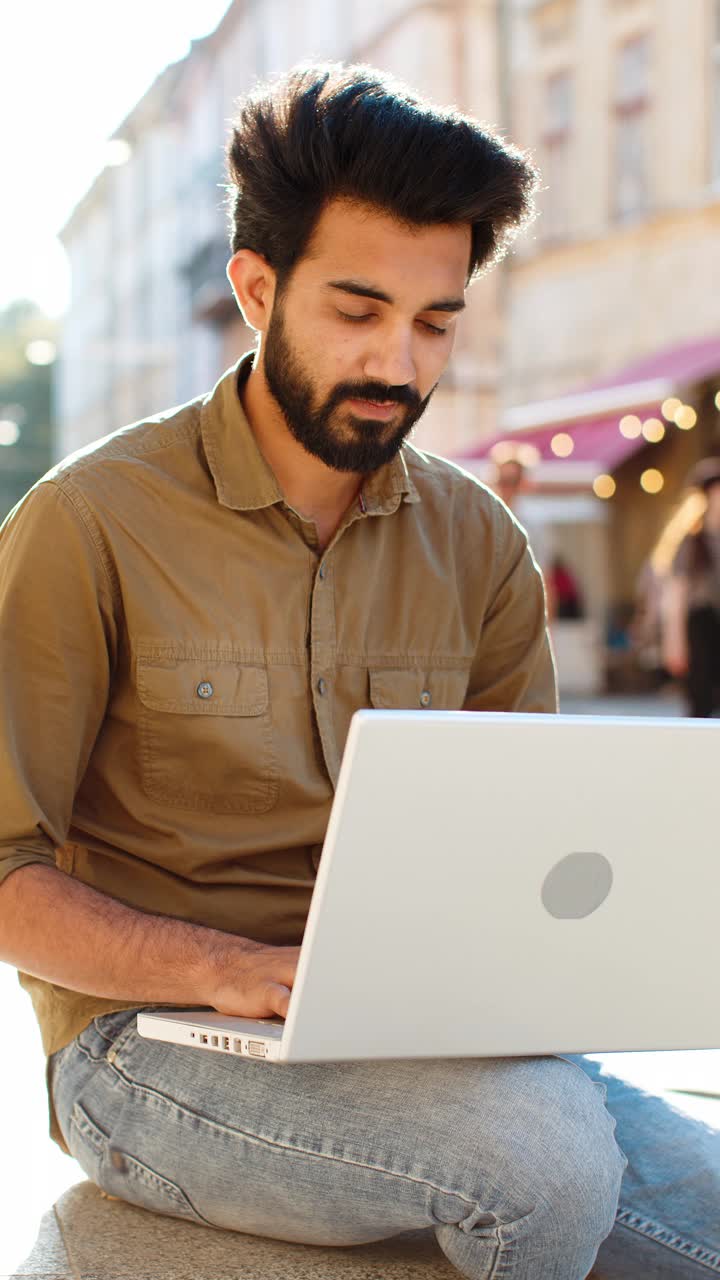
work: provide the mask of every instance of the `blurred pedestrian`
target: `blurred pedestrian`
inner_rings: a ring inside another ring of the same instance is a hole
[[[582,596],[577,579],[569,566],[560,555],[556,555],[552,558],[547,579],[548,585],[554,604],[554,614],[559,619],[580,619],[584,617],[585,610]]]
[[[709,717],[720,704],[720,457],[709,457],[699,463],[690,474],[689,483],[704,493],[707,507],[697,526],[681,542],[672,564],[664,618],[663,654],[664,664],[675,678],[685,679],[689,714],[694,717]]]

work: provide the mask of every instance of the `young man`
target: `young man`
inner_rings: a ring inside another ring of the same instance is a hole
[[[522,155],[456,113],[434,110],[366,67],[301,69],[246,101],[229,146],[233,228],[229,279],[259,343],[203,398],[108,437],[51,471],[8,518],[0,542],[2,677],[0,955],[23,970],[49,1053],[53,1133],[106,1191],[163,1213],[285,1239],[343,1246],[430,1226],[461,1275],[580,1280],[600,1252],[604,1276],[684,1275],[719,1267],[717,1136],[600,1071],[590,1062],[557,1057],[279,1066],[198,1054],[137,1037],[134,1012],[143,1005],[205,1005],[237,1015],[285,1014],[345,737],[353,711],[368,705],[554,711],[556,699],[541,580],[522,529],[501,502],[459,469],[405,442],[447,364],[468,281],[495,260],[531,214],[536,173]],[[494,980],[502,1000],[502,958]]]

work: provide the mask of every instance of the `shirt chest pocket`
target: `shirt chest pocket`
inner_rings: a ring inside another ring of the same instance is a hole
[[[140,703],[139,736],[143,788],[149,796],[176,808],[227,813],[261,813],[269,811],[278,800],[278,771],[271,717],[267,668],[226,659],[176,655],[159,657],[139,654],[136,660],[136,687]]]
[[[469,669],[392,669],[370,669],[369,676],[370,705],[375,709],[452,710],[462,710],[469,682]]]

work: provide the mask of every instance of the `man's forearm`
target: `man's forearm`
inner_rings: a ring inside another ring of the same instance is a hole
[[[0,959],[26,972],[72,990],[113,999],[155,1003],[209,1003],[212,984],[208,975],[244,945],[251,949],[257,944],[208,928],[175,919],[143,913],[89,887],[50,867],[34,864],[16,870],[0,887]]]

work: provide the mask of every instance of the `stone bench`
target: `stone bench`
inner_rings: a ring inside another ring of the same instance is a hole
[[[379,1243],[340,1249],[293,1244],[199,1226],[173,1218],[159,1216],[117,1200],[106,1198],[89,1180],[70,1187],[43,1218],[36,1243],[29,1257],[13,1272],[13,1277],[32,1276],[46,1280],[317,1280],[458,1280],[458,1272],[445,1260],[431,1230],[410,1232]]]

